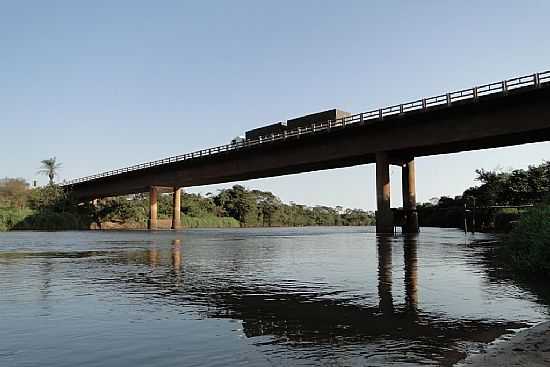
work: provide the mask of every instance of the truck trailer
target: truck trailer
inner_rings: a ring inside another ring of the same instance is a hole
[[[351,115],[351,113],[336,109],[329,110],[318,112],[276,123],[260,127],[245,132],[245,136],[247,140],[256,139],[263,137],[268,137],[273,134],[281,133],[287,130],[293,130],[299,128],[308,127],[313,124],[324,123],[330,121],[334,121],[341,118],[346,117]]]

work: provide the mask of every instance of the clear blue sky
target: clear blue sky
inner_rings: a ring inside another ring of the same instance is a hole
[[[550,45],[549,28],[550,1],[283,1],[130,1],[5,1],[0,6],[0,176],[45,180],[36,174],[40,160],[55,155],[63,164],[60,177],[68,179],[225,143],[246,130],[267,123],[335,107],[354,113],[456,89],[550,69]],[[550,158],[550,142],[515,147],[417,159],[417,195],[420,202],[435,196],[459,194],[473,183],[475,168],[524,167]],[[374,165],[244,182],[248,187],[274,191],[285,201],[373,209],[375,205]],[[393,205],[400,205],[400,172],[396,166],[391,172]],[[189,188],[192,193],[214,191],[226,185]]]

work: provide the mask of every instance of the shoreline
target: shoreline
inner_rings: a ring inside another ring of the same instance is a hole
[[[487,345],[485,349],[480,352],[471,354],[464,359],[456,363],[453,367],[470,367],[493,366],[509,367],[524,366],[540,367],[550,366],[550,321],[546,321],[524,330],[518,332],[509,339],[500,341],[495,341]]]

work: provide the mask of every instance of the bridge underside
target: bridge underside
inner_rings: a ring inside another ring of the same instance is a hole
[[[476,101],[464,101],[420,111],[386,117],[382,120],[335,129],[325,132],[272,142],[206,157],[177,162],[75,184],[70,187],[77,197],[84,200],[135,193],[148,192],[153,186],[172,187],[188,187],[237,181],[373,163],[378,164],[378,202],[380,211],[390,204],[379,200],[385,185],[380,183],[381,175],[385,175],[384,166],[395,163],[408,169],[404,174],[408,177],[415,157],[508,146],[550,140],[550,87],[530,88],[510,92],[507,96],[494,95],[483,97]]]

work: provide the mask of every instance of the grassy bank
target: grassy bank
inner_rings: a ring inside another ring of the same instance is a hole
[[[183,228],[236,228],[240,227],[240,223],[235,219],[231,217],[220,217],[212,216],[198,217],[194,217],[186,215],[183,215],[181,220]]]
[[[515,272],[526,275],[550,277],[550,206],[541,206],[532,209],[525,213],[505,241],[500,251],[500,254],[504,262],[512,268]]]

